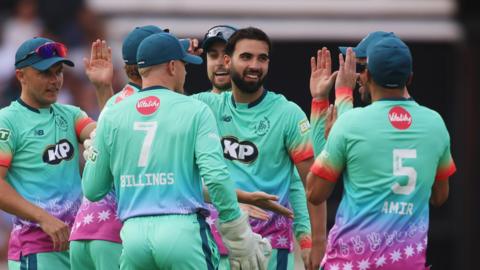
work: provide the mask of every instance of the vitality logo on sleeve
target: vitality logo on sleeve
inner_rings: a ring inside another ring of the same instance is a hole
[[[248,141],[244,141],[240,142],[237,138],[233,137],[223,137],[221,141],[224,152],[224,157],[230,160],[237,160],[246,163],[250,163],[256,160],[258,156],[258,149],[254,143]]]
[[[53,145],[49,145],[45,150],[43,154],[43,161],[46,163],[50,164],[55,165],[59,164],[62,160],[70,160],[73,156],[74,152],[74,148],[72,144],[66,139],[61,139],[57,144]]]

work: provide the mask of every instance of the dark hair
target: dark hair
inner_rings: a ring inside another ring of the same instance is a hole
[[[267,34],[261,30],[257,28],[251,27],[247,27],[249,28],[245,28],[239,29],[229,38],[225,49],[225,53],[230,56],[232,56],[235,49],[236,43],[244,39],[248,39],[262,41],[266,43],[267,43],[269,51],[270,52],[272,44]]]
[[[124,69],[128,78],[132,80],[140,80],[142,79],[138,70],[138,66],[135,64],[131,64],[133,65],[126,65],[125,64]]]

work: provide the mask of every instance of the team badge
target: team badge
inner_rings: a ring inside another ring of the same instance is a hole
[[[55,122],[56,124],[61,130],[66,131],[68,128],[68,124],[64,117],[61,115],[56,115],[55,118]]]
[[[1,128],[0,131],[0,141],[8,141],[9,137],[10,137],[10,133],[11,133],[9,129],[3,128]]]
[[[267,117],[263,117],[263,119],[258,122],[255,126],[255,134],[260,135],[258,136],[263,136],[269,131],[270,127],[270,122],[268,118]]]
[[[388,114],[388,118],[393,127],[397,129],[404,130],[409,128],[412,122],[412,118],[410,114],[407,110],[400,106],[395,106],[390,110]]]
[[[137,111],[143,115],[150,115],[157,111],[160,105],[160,100],[158,97],[154,96],[148,96],[137,101],[136,107]]]
[[[308,120],[309,119],[304,119],[299,122],[299,128],[302,135],[309,131],[310,129],[310,124]]]

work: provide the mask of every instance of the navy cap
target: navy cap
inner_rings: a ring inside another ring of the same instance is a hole
[[[352,48],[352,49],[355,53],[357,58],[366,58],[367,56],[367,50],[369,46],[369,45],[374,44],[380,40],[384,38],[391,37],[396,37],[396,35],[392,32],[376,31],[370,33],[359,42],[356,47]],[[348,47],[339,47],[340,51],[345,55]]]
[[[139,44],[147,37],[153,34],[165,32],[168,32],[168,29],[163,30],[157,26],[151,25],[147,25],[145,26],[137,27],[128,34],[124,40],[122,46],[122,56],[125,64],[132,65],[137,63],[136,59],[137,51]]]
[[[180,42],[176,37],[168,33],[157,33],[159,34],[154,34],[144,39],[140,44],[137,51],[137,63],[140,68],[161,64],[173,60],[181,60],[188,63],[195,64],[202,64],[202,58],[188,53],[187,52],[188,47],[185,41]]]
[[[233,34],[237,29],[231,26],[227,25],[218,25],[209,29],[205,35],[203,40],[202,47],[204,50],[208,50],[208,49],[213,43],[218,42],[222,42],[226,44],[228,40]]]
[[[59,56],[54,53],[53,57],[44,58],[39,55],[35,53],[36,49],[45,44],[50,43],[56,43],[49,39],[41,37],[35,37],[24,42],[20,45],[16,52],[15,59],[15,68],[19,69],[30,66],[38,70],[43,71],[49,69],[53,65],[60,62],[64,63],[69,66],[73,67],[74,63],[66,58]]]
[[[403,88],[406,84],[412,72],[412,58],[411,53],[407,45],[398,38],[394,37],[385,38],[370,46],[367,51],[367,67],[368,71],[372,76],[374,81],[381,86],[388,88]]]

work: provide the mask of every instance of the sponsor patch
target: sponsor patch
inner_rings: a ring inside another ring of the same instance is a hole
[[[143,115],[150,115],[157,111],[160,105],[160,100],[158,97],[154,96],[148,96],[137,101],[136,108],[139,113]]]
[[[1,128],[0,131],[0,141],[8,141],[11,133],[9,129],[3,128]]]
[[[255,144],[249,141],[240,141],[234,137],[224,137],[221,141],[222,146],[224,153],[224,157],[230,160],[237,160],[246,163],[250,163],[256,160],[258,156],[258,149]]]
[[[411,125],[412,121],[412,118],[410,114],[407,110],[400,106],[395,106],[390,110],[388,114],[388,118],[393,127],[402,130],[408,129]]]
[[[302,135],[310,130],[310,124],[308,120],[309,119],[304,119],[299,122],[299,128]]]
[[[45,150],[43,154],[42,158],[44,162],[52,165],[56,165],[58,164],[63,160],[71,160],[74,155],[74,146],[66,139],[62,139],[57,143],[53,145],[49,145]]]

